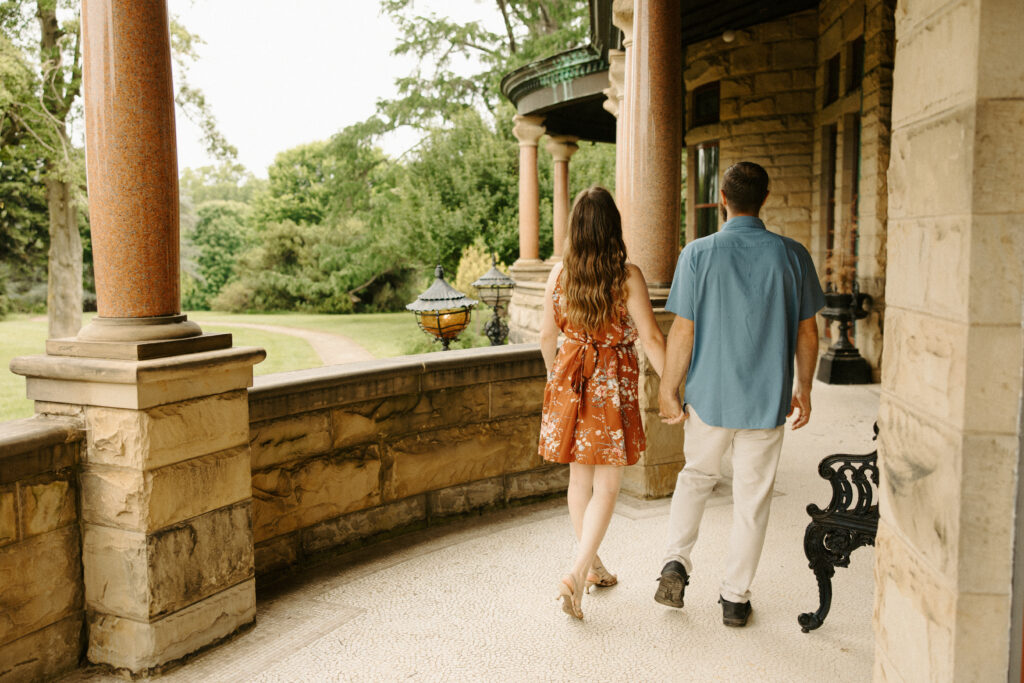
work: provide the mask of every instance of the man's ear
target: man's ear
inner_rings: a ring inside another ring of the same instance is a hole
[[[728,202],[724,193],[724,190],[719,189],[721,190],[719,191],[720,197],[720,202],[722,206],[728,208]]]
[[[768,198],[770,195],[770,191],[766,191],[766,194],[764,199],[761,204],[760,208],[763,208],[766,203]]]

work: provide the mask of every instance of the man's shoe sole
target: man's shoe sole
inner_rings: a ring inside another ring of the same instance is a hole
[[[729,619],[723,618],[723,624],[730,627],[744,627],[747,623],[747,619]]]
[[[685,579],[680,575],[674,572],[661,575],[655,597],[655,601],[660,604],[675,608],[682,608],[684,604],[683,596],[686,584]]]

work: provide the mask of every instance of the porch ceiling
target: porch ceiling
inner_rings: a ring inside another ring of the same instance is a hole
[[[735,30],[766,22],[800,11],[818,6],[818,0],[773,0],[769,2],[762,0],[681,0],[683,46],[714,37],[729,29]],[[604,0],[591,0],[599,3]]]

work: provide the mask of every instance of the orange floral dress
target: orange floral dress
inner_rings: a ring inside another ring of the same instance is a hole
[[[555,320],[566,338],[559,349],[546,383],[539,443],[539,454],[546,460],[561,463],[575,462],[590,465],[630,465],[635,463],[647,445],[639,407],[639,367],[634,343],[638,337],[635,326],[624,305],[619,303],[616,318],[608,323],[597,335],[592,335],[569,324],[562,311],[562,293],[559,279],[553,293]]]

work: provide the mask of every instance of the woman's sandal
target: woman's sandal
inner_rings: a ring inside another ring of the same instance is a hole
[[[595,556],[591,569],[587,577],[587,593],[591,585],[595,585],[601,587],[609,587],[617,584],[617,576],[609,572],[603,565],[599,557]]]
[[[580,588],[576,583],[575,577],[570,574],[562,578],[559,583],[559,593],[555,600],[561,600],[563,612],[578,619],[582,620],[583,615],[580,603],[576,602],[575,598],[580,592]]]

